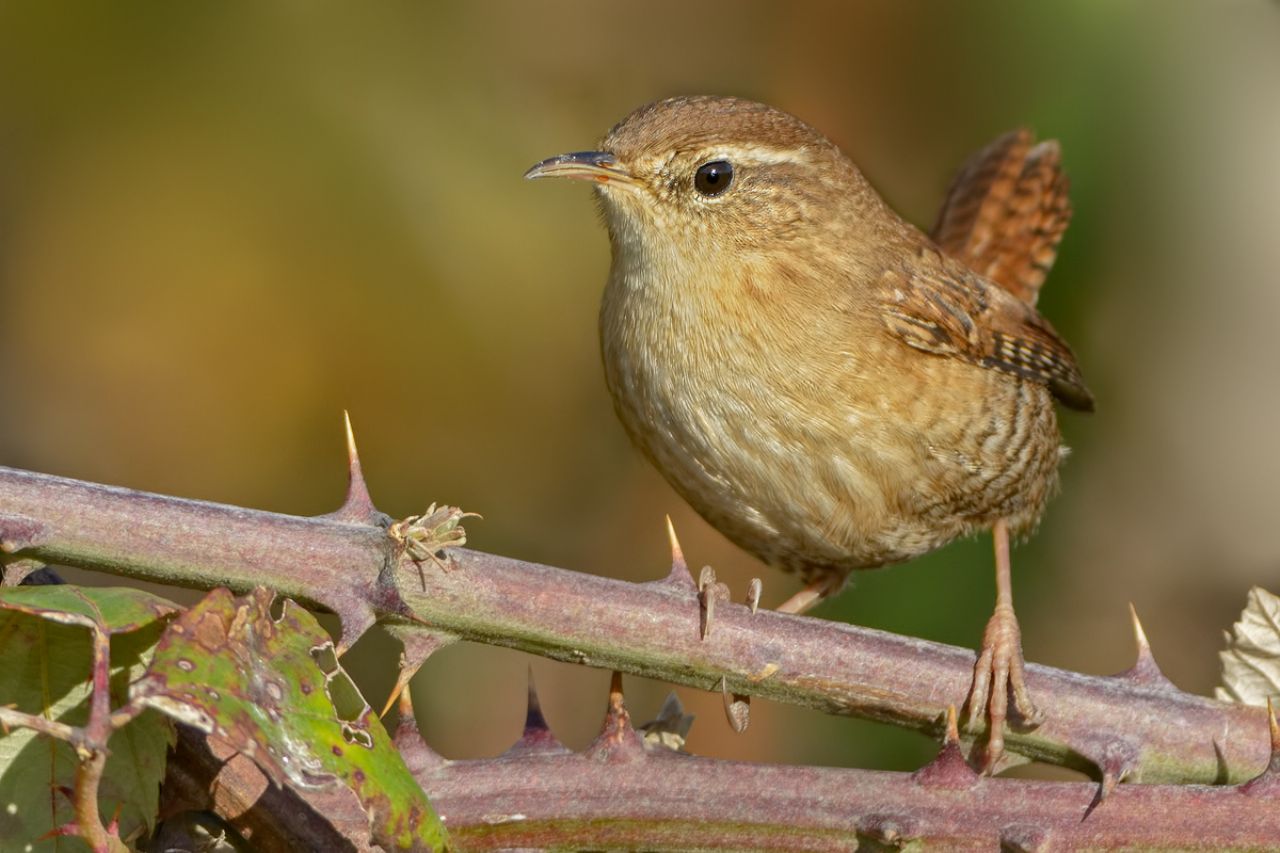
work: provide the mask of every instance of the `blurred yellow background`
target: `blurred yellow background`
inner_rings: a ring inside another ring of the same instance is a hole
[[[193,498],[306,515],[333,510],[344,491],[341,410],[351,410],[372,494],[384,511],[400,517],[442,500],[485,514],[468,525],[475,548],[636,581],[661,577],[669,563],[662,516],[671,513],[694,568],[709,562],[740,596],[749,576],[765,578],[765,605],[777,605],[798,583],[754,562],[701,522],[630,447],[614,419],[599,370],[595,318],[609,251],[585,186],[524,183],[522,171],[543,156],[584,148],[641,102],[701,91],[762,99],[799,115],[840,143],[906,218],[928,228],[952,172],[975,148],[1021,123],[1062,141],[1077,214],[1040,306],[1075,347],[1098,400],[1097,415],[1062,417],[1074,454],[1038,537],[1015,551],[1015,590],[1028,660],[1100,674],[1125,669],[1133,658],[1125,603],[1135,602],[1166,673],[1183,688],[1206,693],[1217,679],[1217,651],[1251,584],[1279,587],[1280,382],[1280,4],[1260,2],[891,3],[511,2],[474,3],[0,4],[0,464]],[[425,735],[447,757],[495,755],[519,735],[527,667],[532,662],[551,727],[577,748],[598,728],[609,675],[490,648],[454,647],[430,661],[414,690]],[[993,601],[987,537],[906,566],[865,574],[818,615],[975,647]],[[730,734],[717,695],[679,689],[698,720],[689,743],[693,752],[758,760],[912,768],[933,750],[923,737],[757,701],[747,734]],[[378,705],[394,670],[395,646],[375,636],[351,653]],[[653,717],[668,687],[628,680],[633,718]]]

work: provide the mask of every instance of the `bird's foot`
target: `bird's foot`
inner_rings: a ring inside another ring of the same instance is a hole
[[[1033,701],[1026,685],[1020,631],[1015,613],[1011,607],[997,606],[986,627],[980,652],[974,668],[973,682],[967,701],[967,727],[970,732],[980,729],[981,716],[985,715],[989,728],[988,740],[981,761],[981,770],[993,770],[1002,756],[1004,747],[1004,725],[1008,718],[1009,700],[1011,695],[1016,719],[1021,727],[1033,728],[1041,723],[1043,716]]]

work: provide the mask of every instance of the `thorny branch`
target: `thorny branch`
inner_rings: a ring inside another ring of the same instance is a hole
[[[402,700],[397,745],[447,824],[456,843],[468,850],[572,848],[786,850],[913,849],[915,841],[948,850],[1263,849],[1279,838],[1280,752],[1260,777],[1238,786],[1122,785],[1103,803],[1096,785],[982,777],[969,768],[960,752],[951,712],[946,742],[935,760],[914,773],[767,765],[695,757],[672,750],[659,737],[641,736],[631,725],[616,672],[601,733],[583,753],[570,752],[548,730],[531,687],[524,734],[505,754],[489,760],[447,761],[429,749],[419,736],[407,698]],[[284,825],[250,827],[258,844],[283,836],[322,838],[326,832],[357,841],[362,837],[339,792],[300,792],[307,806],[299,808],[296,792],[267,792],[267,813]],[[261,789],[251,761],[226,761],[208,753],[200,743],[186,743],[179,749],[199,806],[208,791],[246,791],[251,803]],[[1273,750],[1280,747],[1280,732],[1272,728]]]
[[[406,674],[416,670],[427,652],[454,638],[505,646],[559,659],[710,689],[767,698],[836,713],[875,719],[938,735],[946,706],[962,702],[972,672],[973,651],[821,620],[780,614],[724,601],[714,610],[715,630],[703,635],[698,589],[679,555],[667,579],[645,584],[628,583],[460,548],[449,550],[453,571],[419,571],[414,557],[387,532],[390,520],[372,507],[351,443],[352,483],[345,506],[329,516],[305,518],[156,495],[0,467],[0,557],[69,565],[184,586],[207,588],[223,585],[242,592],[263,583],[292,598],[329,608],[341,616],[343,631],[339,649],[347,649],[376,619],[403,637],[428,637],[405,661]],[[1267,723],[1263,711],[1182,693],[1161,675],[1145,643],[1140,641],[1138,663],[1117,677],[1093,677],[1036,665],[1028,666],[1028,684],[1047,709],[1047,722],[1033,730],[1007,733],[1008,752],[1091,772],[1109,791],[1118,781],[1226,783],[1251,779],[1267,764]]]

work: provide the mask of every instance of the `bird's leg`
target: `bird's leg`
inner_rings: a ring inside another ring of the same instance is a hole
[[[807,611],[825,598],[839,589],[844,579],[834,575],[827,575],[807,585],[777,608],[777,612],[799,615]]]
[[[992,769],[1003,754],[1003,727],[1007,718],[1008,700],[1011,691],[1015,710],[1025,724],[1033,726],[1040,722],[1041,716],[1026,687],[1020,633],[1012,601],[1008,521],[1000,518],[993,527],[997,592],[995,610],[986,627],[968,700],[968,729],[976,729],[981,714],[985,711],[989,726],[989,737],[983,762],[984,769]]]

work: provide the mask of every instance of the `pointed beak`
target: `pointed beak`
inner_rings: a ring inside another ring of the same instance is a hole
[[[599,151],[586,151],[562,154],[542,161],[531,167],[523,177],[530,179],[549,177],[560,177],[595,181],[603,184],[615,181],[626,184],[635,183],[629,172],[619,164],[612,153]]]

